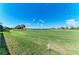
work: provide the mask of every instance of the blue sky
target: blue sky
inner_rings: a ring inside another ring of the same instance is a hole
[[[4,26],[14,27],[19,24],[24,24],[27,26],[25,27],[32,28],[49,28],[56,27],[60,27],[64,26],[65,27],[70,25],[66,23],[67,20],[71,20],[73,24],[74,21],[74,23],[78,23],[79,21],[79,4],[75,3],[77,4],[70,3],[72,4],[62,3],[12,3],[14,4],[10,3],[2,3],[4,4],[0,4],[0,22],[2,22]],[[75,26],[78,26],[78,24],[75,24]]]

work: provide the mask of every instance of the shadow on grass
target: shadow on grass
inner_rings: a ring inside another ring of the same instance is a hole
[[[10,55],[10,53],[7,47],[5,39],[3,33],[0,33],[0,48],[1,48],[5,49],[4,54],[6,52],[7,55]]]
[[[60,52],[56,51],[53,49],[49,49],[48,51],[48,55],[62,55]]]

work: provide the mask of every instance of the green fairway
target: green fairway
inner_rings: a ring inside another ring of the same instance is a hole
[[[9,32],[4,32],[4,36],[7,44],[6,44],[10,53],[10,54],[15,55],[57,55],[55,54],[59,55],[63,55],[68,54],[66,55],[71,54],[79,54],[79,30],[33,30],[19,31],[12,30]],[[49,51],[48,47],[48,44],[50,44],[51,48]]]

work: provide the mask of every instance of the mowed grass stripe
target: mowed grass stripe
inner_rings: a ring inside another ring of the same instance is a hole
[[[23,35],[24,36],[20,35],[23,36],[21,38],[17,35],[12,35],[15,33],[13,32],[14,33],[10,35],[9,33],[10,37],[8,38],[9,40],[11,36],[12,37],[16,37],[16,40],[19,44],[17,48],[18,50],[14,50],[16,51],[16,54],[36,54],[34,55],[39,54],[49,54],[49,52],[45,46],[40,44],[40,45],[37,43],[31,40],[32,38],[31,39],[23,37],[25,36]],[[54,51],[52,52],[55,52],[51,54],[58,54],[58,52]],[[12,33],[12,32],[11,31],[11,33]],[[9,44],[10,44],[10,43],[9,42]],[[18,47],[19,47],[20,48],[18,48]],[[14,52],[14,54],[15,54],[15,53]]]
[[[12,49],[12,46],[13,48],[14,50],[15,49],[15,51],[13,50],[9,50],[14,53],[11,54],[34,54],[32,55],[37,54],[79,54],[79,42],[78,44],[79,40],[79,36],[77,35],[79,35],[79,31],[77,30],[27,30],[25,31],[12,31],[9,33],[4,33],[6,38],[9,38],[5,40],[7,40],[9,45],[12,45],[8,47],[10,48],[8,49]],[[52,47],[52,49],[50,52],[47,48],[47,44],[50,43],[51,43]],[[17,42],[17,44],[15,44],[14,45],[15,46],[16,45],[16,50],[15,47],[14,49],[13,44],[15,42],[12,40],[16,40],[14,41]],[[13,43],[11,44],[9,40],[13,41],[11,42]]]

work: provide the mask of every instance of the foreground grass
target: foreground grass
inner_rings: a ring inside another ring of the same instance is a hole
[[[0,55],[7,55],[8,54],[8,50],[7,52],[5,45],[4,47],[4,41],[3,40],[5,39],[2,39],[2,34],[1,36],[2,33],[0,31]]]
[[[27,55],[25,54],[29,55],[31,54],[32,55],[37,55],[42,54],[43,55],[58,54],[56,55],[60,54],[58,55],[63,54],[79,54],[79,31],[77,30],[27,30],[25,31],[16,31],[4,32],[4,36],[5,36],[8,48],[10,53],[13,54],[15,54],[22,55],[20,54],[25,55],[23,54]],[[51,44],[51,48],[53,49],[49,50],[48,51],[47,45],[49,42]]]
[[[0,48],[0,55],[7,55],[7,52],[5,48]]]

